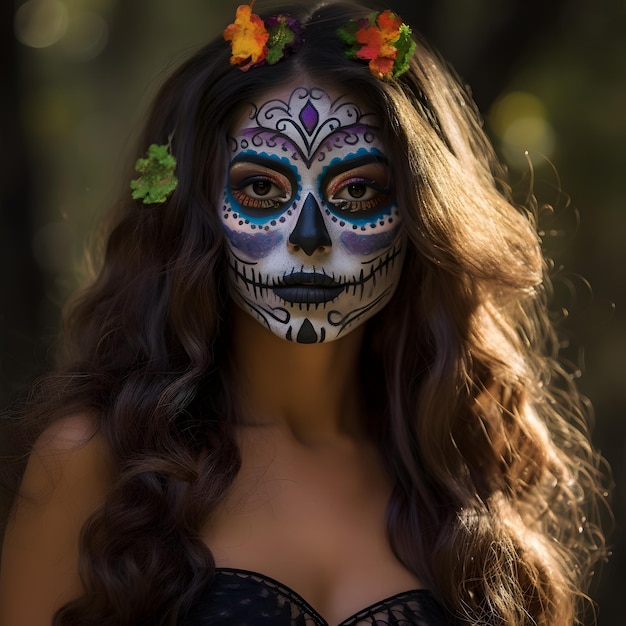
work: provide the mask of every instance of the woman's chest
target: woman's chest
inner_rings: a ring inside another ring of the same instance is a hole
[[[399,563],[388,543],[385,520],[390,488],[375,454],[363,449],[353,455],[349,449],[309,453],[305,451],[275,448],[271,452],[243,455],[242,469],[223,502],[203,531],[203,539],[212,551],[218,567],[242,569],[260,573],[284,584],[304,598],[331,623],[337,623],[376,600],[423,585]]]

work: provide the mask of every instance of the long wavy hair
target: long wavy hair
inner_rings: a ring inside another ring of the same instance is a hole
[[[558,341],[547,310],[550,287],[532,207],[516,207],[472,101],[443,61],[420,39],[408,73],[391,82],[374,79],[365,64],[347,58],[335,31],[347,21],[369,15],[369,9],[351,3],[331,3],[312,8],[299,5],[276,9],[302,21],[306,42],[299,52],[278,64],[243,72],[229,65],[230,48],[219,38],[196,53],[166,80],[150,110],[137,155],[153,143],[169,143],[178,163],[179,186],[166,203],[148,206],[124,196],[107,223],[100,273],[66,305],[58,368],[39,384],[27,417],[33,433],[63,415],[80,410],[96,416],[99,432],[110,448],[116,471],[108,498],[82,528],[80,566],[85,593],[56,612],[55,626],[102,624],[175,625],[211,581],[216,567],[209,548],[199,538],[199,529],[226,493],[241,465],[235,436],[238,412],[229,359],[229,301],[225,281],[224,249],[217,211],[228,163],[228,135],[243,104],[304,74],[323,85],[342,87],[379,116],[409,248],[400,285],[388,307],[367,323],[362,378],[377,419],[370,425],[395,483],[387,514],[388,539],[398,559],[433,591],[458,624],[570,626],[577,617],[593,565],[605,554],[595,509],[601,498],[599,459],[589,443],[584,405],[558,359]]]

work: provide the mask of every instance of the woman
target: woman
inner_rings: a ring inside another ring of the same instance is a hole
[[[222,37],[197,53],[168,79],[154,102],[141,143],[140,176],[110,222],[101,274],[67,306],[60,367],[41,384],[27,421],[38,433],[5,538],[0,596],[2,623],[55,624],[486,624],[566,626],[575,620],[593,564],[603,555],[603,539],[592,515],[599,492],[598,460],[589,443],[579,398],[555,359],[557,342],[546,311],[547,278],[531,213],[513,207],[504,176],[466,95],[437,56],[420,40],[414,50],[408,27],[391,11],[376,13],[351,3],[268,11],[263,20],[243,5]]]

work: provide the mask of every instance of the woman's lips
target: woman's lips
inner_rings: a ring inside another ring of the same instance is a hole
[[[275,294],[285,301],[297,304],[316,304],[328,302],[334,299],[342,293],[344,286],[334,280],[326,274],[314,272],[294,272],[282,278],[281,283],[272,288]]]

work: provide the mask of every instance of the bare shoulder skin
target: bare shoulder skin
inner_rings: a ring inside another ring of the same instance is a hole
[[[23,624],[31,626],[49,626],[55,611],[67,602],[80,595],[82,588],[78,572],[78,545],[81,526],[102,502],[110,484],[111,466],[104,441],[96,432],[94,420],[85,414],[65,417],[51,426],[38,439],[29,460],[4,538],[0,574],[0,624],[8,626]]]

